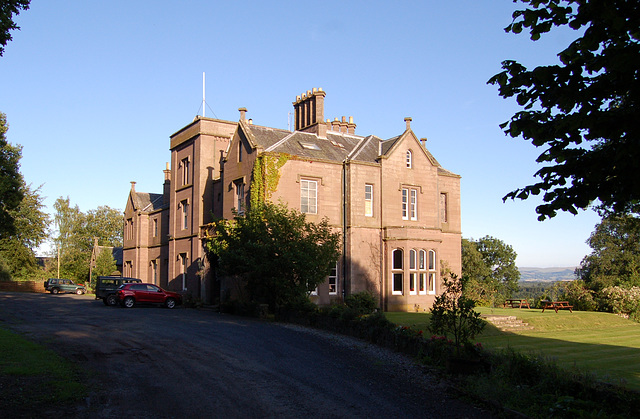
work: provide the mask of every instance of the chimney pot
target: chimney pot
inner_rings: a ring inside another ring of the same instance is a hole
[[[243,121],[245,120],[245,115],[247,111],[248,110],[244,107],[242,107],[238,109],[240,113],[240,120]]]
[[[406,130],[410,130],[410,126],[412,119],[411,117],[405,117],[404,120],[406,124]]]
[[[135,192],[135,188],[136,182],[134,181],[129,182],[131,183],[131,189],[134,193]]]

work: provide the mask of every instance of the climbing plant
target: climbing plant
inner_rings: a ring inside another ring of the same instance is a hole
[[[251,184],[251,189],[250,204],[253,207],[260,203],[263,203],[270,199],[272,195],[276,190],[280,179],[280,170],[290,158],[290,155],[281,153],[274,154],[264,153],[257,157],[253,168]]]

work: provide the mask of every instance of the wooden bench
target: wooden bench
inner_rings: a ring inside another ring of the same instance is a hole
[[[572,314],[572,310],[573,306],[569,305],[569,301],[540,301],[543,305],[542,312],[546,311],[545,310],[545,309],[550,308],[554,309],[556,313],[557,313],[559,309],[568,309]]]
[[[530,308],[530,306],[527,300],[528,299],[506,299],[504,305],[505,309],[508,305],[512,308],[516,308],[516,307],[520,308],[527,307],[525,308]]]

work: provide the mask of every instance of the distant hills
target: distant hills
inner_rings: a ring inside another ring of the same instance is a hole
[[[576,279],[574,272],[576,267],[564,267],[544,268],[522,267],[518,267],[521,275],[520,282],[551,282]]]

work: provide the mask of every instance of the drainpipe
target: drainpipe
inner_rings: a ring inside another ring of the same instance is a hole
[[[347,210],[347,176],[346,172],[347,168],[347,159],[343,160],[342,175],[342,208],[343,212],[342,217],[343,241],[342,262],[342,274],[343,282],[342,293],[343,301],[346,296],[347,280]]]

